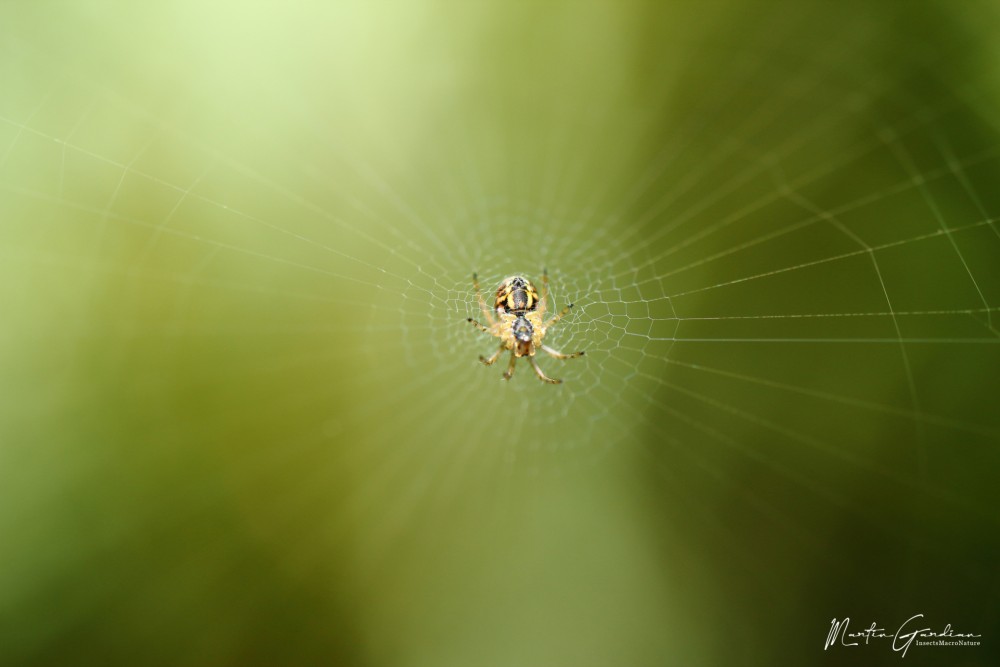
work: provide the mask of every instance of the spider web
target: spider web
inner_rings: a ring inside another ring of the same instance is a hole
[[[996,435],[978,412],[950,414],[933,395],[913,356],[982,358],[996,354],[997,230],[986,180],[996,164],[997,143],[979,141],[994,128],[985,112],[996,91],[975,81],[957,81],[933,100],[907,100],[897,77],[898,60],[864,71],[857,52],[871,56],[863,21],[853,42],[830,43],[796,64],[762,43],[725,53],[722,79],[683,99],[684,76],[666,67],[662,90],[643,91],[650,110],[622,110],[603,100],[582,110],[559,104],[554,109],[463,117],[432,110],[422,117],[430,127],[398,151],[389,128],[377,125],[358,142],[349,135],[351,118],[325,133],[315,114],[285,108],[295,127],[240,127],[262,139],[245,159],[226,135],[211,142],[183,131],[188,109],[165,115],[73,72],[49,72],[37,78],[56,84],[40,96],[34,76],[19,80],[32,89],[5,112],[4,186],[9,203],[29,202],[96,218],[96,231],[72,261],[98,271],[175,280],[189,294],[211,283],[261,295],[261,323],[234,320],[232,330],[296,333],[296,324],[269,310],[282,300],[316,301],[336,341],[327,358],[355,357],[360,384],[376,398],[360,409],[372,413],[413,405],[407,428],[414,440],[441,431],[426,406],[458,432],[504,438],[506,459],[525,449],[604,448],[649,426],[679,419],[704,432],[713,419],[673,408],[674,398],[702,404],[695,414],[723,410],[754,422],[755,410],[719,403],[687,382],[727,382],[739,393],[766,390],[786,400],[825,401],[831,407],[893,415],[913,423],[915,443],[925,423]],[[566,387],[540,387],[523,363],[509,386],[475,361],[495,344],[463,323],[478,313],[469,276],[478,271],[488,295],[505,276],[520,272],[538,281],[544,266],[551,272],[553,312],[572,300],[578,307],[546,340],[557,349],[588,351],[586,360],[541,362]],[[206,315],[187,312],[168,324],[173,334],[194,336],[219,324]],[[212,281],[232,260],[255,264],[268,280]],[[13,50],[7,77],[47,65],[24,43]],[[869,394],[857,378],[877,375],[851,364],[877,365],[884,386]],[[956,137],[951,128],[971,117],[983,134]],[[308,291],[265,290],[266,281],[283,284],[308,281]],[[777,34],[797,29],[794,19],[772,19]],[[125,236],[145,236],[118,253],[108,250]],[[48,237],[39,244],[53,262],[59,243]],[[767,421],[776,436],[789,437],[778,422]],[[197,125],[223,121],[196,116]]]
[[[1000,160],[996,73],[966,63],[949,41],[915,53],[882,44],[882,15],[842,16],[803,53],[801,31],[816,24],[808,10],[775,12],[753,19],[762,30],[728,33],[733,17],[687,17],[689,31],[661,26],[628,49],[614,36],[638,28],[619,23],[595,44],[566,39],[526,82],[531,56],[506,43],[518,20],[491,29],[488,10],[465,10],[440,45],[420,41],[446,10],[404,11],[379,28],[396,40],[376,47],[352,34],[375,25],[363,12],[324,41],[297,14],[275,29],[305,36],[301,54],[236,62],[211,51],[213,69],[201,76],[192,67],[209,51],[198,39],[167,64],[151,56],[195,16],[168,14],[137,63],[116,62],[98,77],[107,55],[95,46],[80,65],[26,41],[8,41],[2,74],[6,94],[0,108],[0,205],[8,309],[17,315],[4,335],[9,378],[27,388],[6,407],[17,421],[63,414],[63,399],[41,400],[61,375],[18,353],[32,340],[70,370],[165,406],[143,415],[157,430],[186,432],[170,415],[188,414],[195,440],[253,436],[234,423],[255,412],[272,417],[270,439],[297,452],[326,452],[316,471],[303,471],[302,498],[320,490],[343,464],[366,480],[349,488],[345,525],[358,523],[393,488],[392,513],[376,527],[370,554],[397,537],[417,501],[457,498],[472,479],[501,486],[509,476],[599,465],[620,447],[676,457],[707,480],[725,478],[733,459],[750,461],[835,504],[848,502],[819,468],[869,476],[973,512],[986,500],[982,487],[959,491],[941,465],[957,443],[973,459],[995,450],[1000,430],[989,390],[1000,360],[1000,204],[994,184]],[[487,298],[505,276],[522,273],[537,282],[546,267],[551,278],[550,311],[576,306],[545,338],[548,346],[587,355],[567,362],[539,356],[542,369],[565,384],[546,387],[522,361],[510,382],[477,361],[497,344],[464,321],[480,317],[470,276],[477,271]],[[263,470],[284,456],[260,444],[242,467]],[[251,34],[270,35],[266,14],[247,13]],[[481,32],[500,52],[486,57],[468,41]],[[972,13],[953,17],[955,31],[976,34]],[[564,82],[558,75],[580,59],[592,70]],[[323,57],[322,81],[304,64]],[[767,498],[748,490],[750,501],[769,512]],[[83,19],[102,35],[100,20],[83,12]],[[237,74],[257,70],[260,83]],[[592,20],[616,17],[607,7]]]

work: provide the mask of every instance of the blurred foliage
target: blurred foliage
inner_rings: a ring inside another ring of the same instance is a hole
[[[997,8],[990,4],[730,2],[133,3],[6,3],[0,10],[0,398],[0,662],[7,664],[682,665],[887,663],[899,658],[888,650],[822,651],[831,617],[892,625],[914,614],[984,635],[985,648],[909,652],[907,664],[995,664],[997,628],[997,346],[986,342],[810,345],[745,339],[981,339],[996,335],[1000,282],[996,228],[981,222],[997,217]],[[577,300],[580,320],[552,338],[588,349],[587,363],[545,366],[569,378],[560,395],[534,381],[523,362],[509,388],[474,362],[491,342],[456,329],[474,309],[468,275],[479,270],[490,286],[512,268],[536,272],[548,265],[559,301]],[[951,318],[761,319],[758,315],[966,310]],[[802,222],[804,214],[817,220],[748,252],[729,252]],[[817,265],[740,284],[742,278],[813,261]],[[871,248],[934,233],[928,239],[870,252]]]

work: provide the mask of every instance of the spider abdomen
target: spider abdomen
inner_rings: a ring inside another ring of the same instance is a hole
[[[536,310],[538,306],[539,299],[537,290],[530,280],[521,276],[511,276],[503,281],[497,291],[494,306],[498,313],[522,314]]]

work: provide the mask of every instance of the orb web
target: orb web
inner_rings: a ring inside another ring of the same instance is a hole
[[[441,458],[486,441],[492,459],[512,464],[545,451],[558,461],[569,450],[600,452],[621,442],[663,437],[679,445],[704,437],[731,444],[747,428],[784,441],[837,451],[812,424],[790,423],[775,405],[790,399],[909,421],[914,448],[931,425],[994,437],[997,429],[969,404],[955,405],[936,391],[930,371],[952,355],[959,369],[997,355],[997,205],[987,184],[997,164],[995,83],[974,77],[942,83],[935,98],[915,99],[897,75],[909,62],[901,55],[871,66],[872,34],[860,29],[851,40],[821,42],[814,53],[789,63],[780,47],[751,42],[734,47],[718,79],[690,92],[682,73],[665,68],[661,87],[639,89],[644,106],[604,99],[585,108],[559,103],[530,114],[429,112],[396,129],[343,112],[335,125],[325,126],[312,111],[281,106],[242,118],[227,132],[219,115],[157,109],[131,98],[128,83],[91,80],[21,43],[19,66],[54,84],[43,92],[7,71],[12,86],[25,90],[0,111],[4,200],[20,216],[42,211],[40,228],[19,227],[17,261],[35,271],[55,266],[91,285],[122,278],[136,300],[152,283],[169,292],[168,314],[104,309],[93,295],[76,304],[79,322],[59,330],[67,337],[168,335],[180,342],[216,336],[269,337],[267,352],[244,371],[321,364],[332,376],[351,375],[350,422],[364,425],[376,450],[403,448],[401,463],[424,441],[439,441]],[[538,282],[544,268],[550,272],[552,313],[573,301],[575,308],[545,340],[561,351],[586,350],[586,358],[564,361],[539,357],[546,372],[565,381],[559,388],[541,384],[523,362],[510,382],[477,361],[496,344],[465,321],[479,314],[470,276],[477,271],[487,296],[505,276],[521,273]],[[794,31],[802,17],[792,15],[775,30]],[[342,423],[339,406],[328,407],[328,421]],[[60,224],[81,223],[60,242]],[[955,132],[972,118],[978,133]],[[327,421],[321,406],[310,417]]]

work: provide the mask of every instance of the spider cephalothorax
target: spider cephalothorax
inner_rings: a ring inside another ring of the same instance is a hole
[[[534,328],[528,319],[523,316],[518,316],[511,326],[511,333],[513,336],[515,345],[514,350],[515,356],[521,356],[533,354],[529,351],[533,341]]]
[[[478,328],[500,339],[499,349],[489,358],[480,356],[480,360],[487,365],[492,365],[505,350],[511,351],[510,361],[503,377],[509,380],[513,373],[517,358],[526,357],[540,380],[557,385],[561,380],[549,378],[540,369],[534,359],[537,348],[556,358],[565,359],[582,356],[584,352],[565,354],[552,349],[542,343],[547,330],[568,313],[574,304],[569,305],[548,321],[544,320],[548,290],[548,273],[543,271],[542,290],[540,295],[529,280],[520,276],[513,276],[503,281],[497,290],[494,311],[490,311],[482,295],[476,274],[473,274],[473,281],[480,307],[489,325],[484,325],[471,318],[467,319]]]

